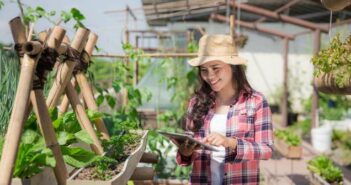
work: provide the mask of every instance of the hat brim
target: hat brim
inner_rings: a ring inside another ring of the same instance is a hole
[[[235,65],[243,65],[247,64],[247,60],[238,56],[203,56],[199,57],[192,59],[188,61],[189,65],[194,66],[199,66],[204,64],[208,62],[218,60],[228,64]]]

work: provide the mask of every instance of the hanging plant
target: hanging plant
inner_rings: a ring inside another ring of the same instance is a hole
[[[347,38],[345,42],[342,42],[338,33],[331,42],[329,47],[320,51],[319,53],[312,58],[312,62],[315,68],[314,76],[318,78],[315,80],[317,85],[323,88],[327,86],[334,88],[346,88],[351,85],[350,81],[351,77],[351,35]]]

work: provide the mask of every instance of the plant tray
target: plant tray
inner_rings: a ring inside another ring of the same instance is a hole
[[[128,157],[124,163],[123,168],[123,169],[118,175],[107,181],[97,180],[75,180],[76,176],[85,168],[81,168],[70,177],[67,182],[67,185],[83,185],[81,184],[88,185],[122,185],[127,184],[142,156],[145,150],[147,142],[147,131],[143,131],[141,134],[143,135],[141,139],[140,146]]]
[[[275,147],[283,156],[287,158],[291,158],[298,159],[302,157],[302,147],[300,146],[291,146],[286,143],[283,141],[279,139],[275,139],[274,146],[275,144]]]

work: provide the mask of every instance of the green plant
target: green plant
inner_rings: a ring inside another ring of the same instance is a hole
[[[117,164],[117,160],[114,159],[109,157],[103,156],[101,156],[93,163],[95,171],[94,172],[93,177],[96,178],[103,180],[108,180],[112,178],[112,173],[108,170],[110,169],[114,169]]]
[[[12,109],[14,99],[14,95],[16,94],[17,87],[19,75],[19,61],[17,56],[15,52],[13,51],[8,51],[3,48],[3,45],[0,44],[0,85],[1,83],[0,90],[1,95],[0,98],[0,135],[4,135],[5,132],[9,121]]]
[[[319,76],[322,72],[326,73],[330,73],[334,75],[336,84],[340,87],[343,87],[345,82],[349,80],[351,77],[351,35],[347,38],[345,42],[342,42],[338,33],[331,42],[329,47],[320,51],[319,53],[312,58],[312,62],[316,69],[314,73],[315,76]]]
[[[300,140],[299,136],[288,130],[275,130],[274,133],[275,137],[286,142],[288,145],[293,146],[299,146],[301,143],[301,138]]]
[[[15,164],[13,176],[21,178],[29,178],[42,171],[44,167],[54,167],[56,164],[52,151],[46,147],[43,138],[39,134],[34,131],[30,130],[25,130],[22,136],[21,141],[17,155],[17,159]],[[0,138],[0,153],[2,153],[2,147],[4,140],[1,136]]]
[[[343,178],[342,172],[340,168],[336,167],[331,160],[326,157],[328,156],[321,155],[315,157],[309,161],[308,160],[308,164],[307,168],[314,173],[318,174],[319,175],[323,178],[329,183],[333,183],[342,184]]]

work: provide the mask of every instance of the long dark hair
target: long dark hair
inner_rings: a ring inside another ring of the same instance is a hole
[[[190,120],[194,123],[187,128],[193,131],[198,131],[203,125],[204,119],[210,109],[214,106],[216,97],[211,88],[210,85],[201,78],[200,66],[198,72],[198,77],[200,82],[200,86],[195,92],[194,99],[195,97],[195,103],[193,107],[191,112],[187,115]],[[245,74],[244,65],[231,65],[233,77],[232,78],[236,92],[245,94],[245,96],[251,95],[253,90],[248,81]]]

